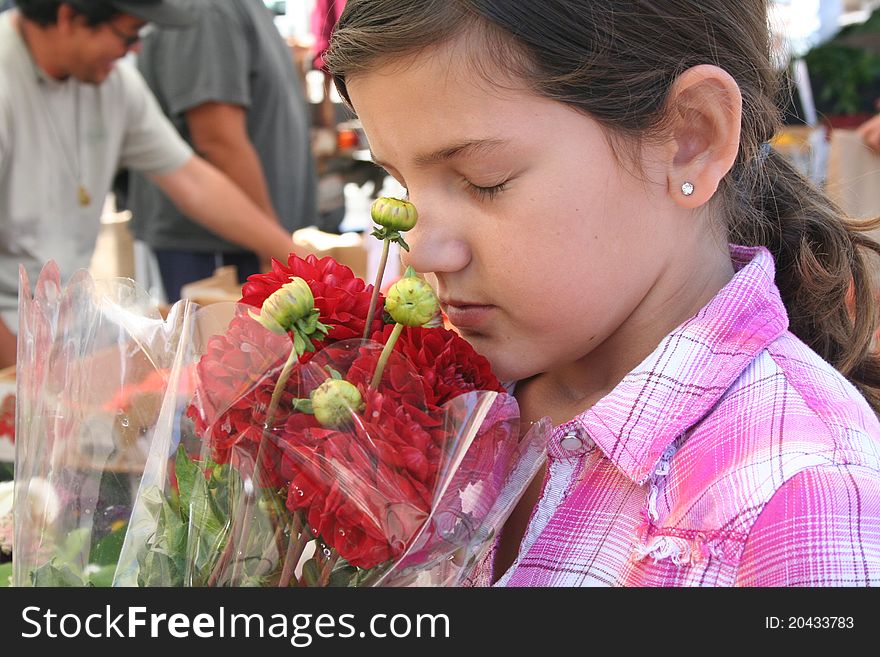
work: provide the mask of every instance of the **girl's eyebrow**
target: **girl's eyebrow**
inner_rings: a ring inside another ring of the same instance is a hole
[[[494,150],[506,144],[504,140],[492,138],[486,139],[474,139],[466,140],[438,150],[425,154],[418,155],[413,159],[416,165],[422,167],[440,163],[461,155]],[[371,149],[371,157],[374,163],[380,166],[387,166],[382,161],[375,157]]]

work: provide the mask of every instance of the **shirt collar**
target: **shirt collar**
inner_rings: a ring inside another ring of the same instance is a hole
[[[732,279],[705,307],[662,340],[655,350],[624,378],[608,395],[566,425],[566,430],[578,425],[618,468],[633,481],[642,484],[651,476],[665,450],[680,436],[709,412],[735,380],[763,349],[788,329],[788,318],[778,290],[774,282],[775,268],[772,256],[766,248],[730,245],[731,258],[736,272]]]

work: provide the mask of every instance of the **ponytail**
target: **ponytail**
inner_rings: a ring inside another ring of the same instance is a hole
[[[878,316],[875,271],[869,264],[868,255],[880,256],[880,244],[865,233],[880,226],[880,218],[864,222],[848,220],[832,201],[798,173],[786,159],[772,151],[756,167],[741,163],[734,173],[731,192],[736,202],[728,205],[740,215],[728,217],[730,241],[738,244],[766,246],[773,254],[776,264],[776,282],[787,310],[792,332],[847,377],[867,399],[876,412],[880,412],[880,360],[875,345]]]

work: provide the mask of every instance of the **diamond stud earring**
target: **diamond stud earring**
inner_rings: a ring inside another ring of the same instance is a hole
[[[687,181],[682,184],[681,189],[683,195],[688,196],[692,195],[694,191],[694,186],[691,182]]]

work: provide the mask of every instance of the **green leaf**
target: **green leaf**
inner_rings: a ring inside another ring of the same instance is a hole
[[[208,483],[208,487],[211,494],[211,498],[217,506],[218,512],[221,516],[225,518],[229,517],[230,503],[231,496],[237,495],[241,488],[241,481],[238,472],[228,464],[215,467]]]
[[[156,532],[152,539],[151,544],[153,550],[157,550],[170,556],[174,554],[175,547],[180,542],[179,536],[185,528],[177,509],[173,508],[166,498],[163,504],[159,511]]]
[[[165,497],[161,489],[157,486],[151,486],[143,491],[140,497],[140,500],[146,507],[151,516],[155,517],[165,503]]]
[[[314,414],[313,407],[311,399],[303,398],[295,398],[293,401],[292,406],[295,411],[308,414]]]
[[[359,569],[353,566],[347,565],[345,566],[339,567],[332,572],[328,582],[328,586],[333,587],[349,587],[353,585],[357,578]]]
[[[116,571],[116,564],[111,564],[100,567],[96,571],[89,574],[88,581],[88,585],[96,587],[111,587],[113,583],[113,578]]]
[[[221,514],[205,480],[201,479],[200,481],[196,481],[192,491],[191,506],[190,504],[191,522],[194,529],[203,540],[212,545],[216,545],[226,530],[227,519]]]
[[[302,354],[308,351],[312,351],[315,349],[309,340],[308,345],[306,341],[298,330],[293,331],[293,336],[294,348],[298,354]]]
[[[63,543],[56,550],[53,560],[57,560],[60,564],[81,564],[87,555],[87,548],[90,543],[91,533],[91,527],[80,527],[70,532]]]
[[[53,558],[50,562],[38,567],[31,572],[31,582],[34,587],[83,587],[87,584],[80,575],[70,568],[67,564],[59,563],[58,558]]]
[[[149,544],[139,555],[139,569],[138,581],[140,586],[182,586],[187,532],[187,527],[182,520],[179,512],[166,497],[162,495],[162,502],[157,511],[157,524],[156,531]]]
[[[303,564],[302,576],[306,586],[312,587],[316,587],[319,581],[320,573],[316,558],[312,557]]]
[[[0,564],[0,588],[4,587],[8,587],[12,586],[12,570],[13,564],[11,561],[6,563]]]
[[[213,466],[204,489],[197,487],[193,494],[192,529],[195,545],[189,557],[193,562],[192,584],[196,586],[205,586],[227,541],[230,529],[232,500],[241,489],[240,477],[235,470],[227,464]]]
[[[297,321],[297,325],[301,329],[304,336],[309,336],[314,333],[317,327],[319,312],[315,309],[307,316]]]
[[[868,112],[873,111],[874,94],[873,89],[877,77],[880,73],[880,56],[864,49],[849,46],[832,40],[815,47],[805,54],[804,59],[809,69],[815,95],[820,102],[819,110],[839,114],[853,114],[863,111]]]
[[[189,458],[183,445],[180,445],[177,451],[175,466],[175,470],[178,486],[180,511],[183,518],[187,518],[189,513],[190,501],[193,487],[198,480],[204,481],[204,476],[198,464]]]
[[[92,550],[90,557],[91,563],[101,566],[111,565],[115,566],[118,561],[128,526],[127,524],[107,535],[99,541]]]
[[[409,252],[410,248],[406,241],[405,240],[402,235],[399,235],[394,241],[403,249],[408,252]]]
[[[252,587],[257,588],[262,587],[266,584],[267,580],[265,576],[247,574],[242,577],[240,581],[236,583],[236,586],[243,587]]]
[[[380,568],[383,566],[378,566],[371,569],[366,569],[358,568],[349,585],[352,587],[358,587],[365,581],[371,577],[377,572],[376,568]]]
[[[0,482],[10,480],[12,480],[14,476],[14,467],[13,463],[5,462],[0,462]]]
[[[173,559],[167,555],[153,551],[147,551],[141,564],[138,579],[138,587],[153,587],[182,586],[183,582],[182,572],[178,568]]]

